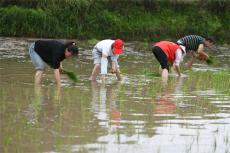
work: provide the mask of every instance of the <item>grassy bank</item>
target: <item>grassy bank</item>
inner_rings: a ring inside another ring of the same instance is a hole
[[[96,38],[97,39],[120,37],[127,40],[148,40],[155,41],[168,38],[177,39],[182,36],[189,34],[196,34],[204,36],[212,36],[216,37],[218,42],[226,43],[230,42],[230,17],[229,13],[230,9],[230,1],[225,0],[189,1],[180,1],[162,0],[164,1],[138,0],[127,1],[117,0],[106,0],[102,1],[96,0],[19,0],[6,1],[2,0],[0,3],[0,35],[7,36],[47,37],[52,38],[58,38],[63,37],[67,38],[88,39]]]

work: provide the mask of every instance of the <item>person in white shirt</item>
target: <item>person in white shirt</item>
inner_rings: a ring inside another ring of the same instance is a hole
[[[123,53],[124,42],[120,39],[113,40],[109,39],[105,39],[97,43],[94,47],[92,51],[92,54],[94,62],[94,67],[92,71],[92,73],[89,79],[90,80],[95,81],[100,71],[102,76],[102,81],[105,81],[105,76],[107,73],[108,61],[108,59],[111,65],[111,73],[115,73],[118,80],[121,81],[122,79],[120,74],[119,67],[117,59],[118,59],[119,55]]]

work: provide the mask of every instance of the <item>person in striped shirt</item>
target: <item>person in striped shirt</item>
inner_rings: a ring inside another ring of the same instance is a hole
[[[194,57],[199,59],[202,60],[207,60],[209,56],[208,55],[208,54],[204,52],[204,48],[206,47],[209,48],[213,46],[214,44],[214,39],[210,37],[203,38],[203,37],[196,35],[187,35],[187,36],[180,38],[177,42],[178,45],[181,45],[185,47],[186,48],[186,52],[189,53],[189,51],[192,55],[191,61],[188,62],[188,67],[191,67],[194,61]]]

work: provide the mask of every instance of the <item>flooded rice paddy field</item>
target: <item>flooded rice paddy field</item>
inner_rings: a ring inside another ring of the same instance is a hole
[[[171,75],[167,85],[162,85],[159,77],[152,77],[144,74],[144,70],[158,72],[158,64],[150,51],[143,48],[140,42],[125,43],[125,52],[120,59],[120,66],[124,80],[118,83],[114,76],[110,76],[105,84],[88,82],[92,68],[91,51],[92,45],[80,46],[80,58],[73,58],[63,62],[64,67],[75,72],[81,80],[77,84],[73,84],[66,76],[62,76],[63,87],[57,88],[53,82],[53,72],[48,66],[41,86],[34,86],[34,69],[27,52],[28,44],[37,39],[15,38],[6,38],[0,37],[0,82],[1,86],[0,99],[0,152],[7,153],[33,153],[37,152],[46,153],[74,152],[87,153],[204,153],[230,153],[230,75],[229,71],[230,61],[230,48],[218,46],[207,52],[215,56],[215,63],[209,66],[202,62],[197,62],[191,70],[183,68],[183,72],[187,77],[177,78]]]

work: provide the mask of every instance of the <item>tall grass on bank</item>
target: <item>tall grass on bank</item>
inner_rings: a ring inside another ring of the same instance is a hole
[[[22,36],[45,37],[60,37],[86,39],[96,38],[96,39],[120,37],[129,40],[150,40],[155,41],[170,38],[178,39],[178,38],[188,34],[198,34],[204,36],[211,35],[217,37],[217,41],[224,42],[230,42],[230,17],[229,13],[230,9],[230,1],[223,0],[211,1],[213,0],[188,2],[180,1],[173,1],[167,0],[163,1],[135,0],[130,1],[126,0],[122,1],[112,0],[104,0],[100,1],[94,0],[33,0],[29,2],[25,0],[10,1],[2,0],[0,3],[0,34],[6,36]]]
[[[65,31],[62,27],[61,22],[59,22],[57,18],[52,17],[52,15],[45,11],[41,9],[27,9],[15,6],[11,7],[5,8],[0,8],[0,31],[1,35],[12,36],[26,36],[35,37],[33,36],[40,37],[62,37],[65,32]]]

